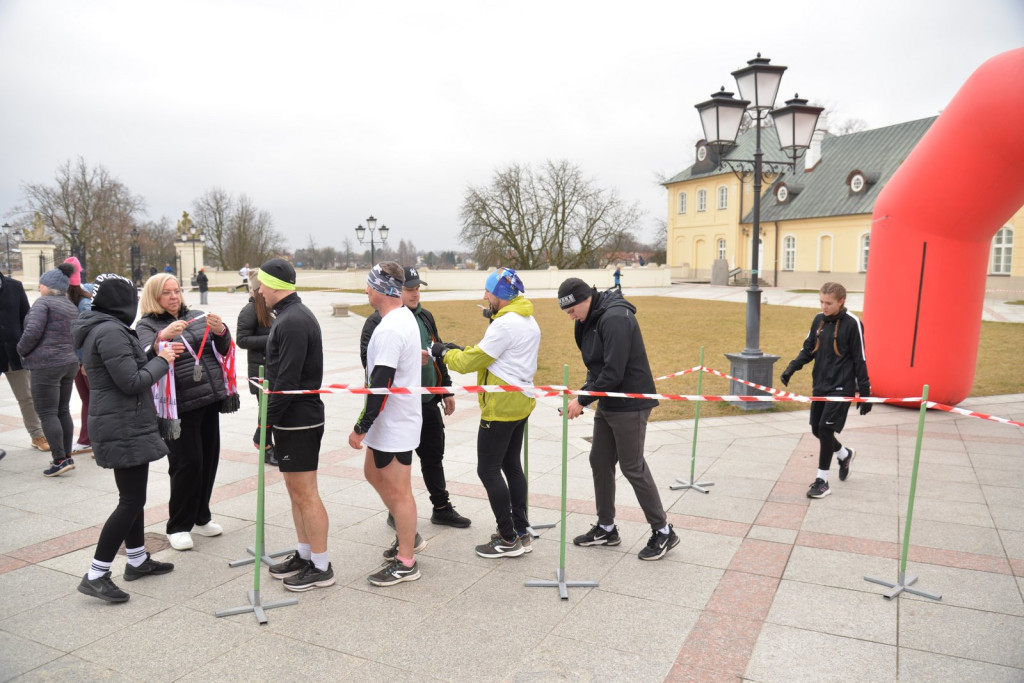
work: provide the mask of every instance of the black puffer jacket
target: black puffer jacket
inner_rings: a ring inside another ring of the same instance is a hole
[[[239,312],[236,331],[236,345],[247,350],[247,378],[254,378],[259,376],[259,365],[266,365],[266,346],[271,328],[260,326],[257,318],[254,301],[250,298],[249,303]],[[259,393],[255,385],[249,383],[249,388],[251,395]]]
[[[599,292],[594,288],[588,317],[574,326],[575,339],[587,369],[587,380],[582,389],[593,391],[655,393],[655,386],[641,332],[634,314],[637,309],[617,291]],[[599,398],[581,395],[578,400],[581,405],[587,405],[599,399],[601,410],[617,412],[637,411],[658,406],[657,399]]]
[[[230,332],[225,325],[225,332],[218,336],[211,331],[201,355],[202,375],[198,383],[193,378],[195,360],[187,349],[176,357],[174,371],[175,388],[179,416],[222,400],[227,396],[221,368],[210,346],[214,344],[222,355],[228,353],[231,341]],[[144,315],[136,324],[139,340],[147,350],[152,348],[160,332],[177,319],[192,320],[200,316],[203,312],[182,306],[177,318],[168,313]],[[203,320],[187,326],[183,336],[190,343],[193,353],[200,353],[200,348],[207,326]]]
[[[72,335],[76,349],[80,349],[90,385],[89,431],[97,464],[105,468],[122,469],[157,460],[169,452],[160,434],[151,386],[167,373],[168,365],[165,360],[144,349],[135,332],[107,313],[89,310],[83,312],[73,324]]]
[[[24,320],[30,309],[26,293],[21,282],[5,276],[0,272],[0,373],[23,370],[21,360],[17,350],[17,345],[22,335]]]

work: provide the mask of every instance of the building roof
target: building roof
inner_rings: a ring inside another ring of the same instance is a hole
[[[838,136],[827,134],[821,144],[821,160],[808,172],[804,171],[804,156],[798,161],[795,173],[788,171],[774,181],[761,202],[761,222],[793,220],[848,215],[870,214],[881,190],[931,126],[936,117],[929,118]],[[712,164],[710,153],[706,162],[695,164],[669,180],[666,184],[732,172],[728,168],[718,169],[717,158]],[[740,136],[735,147],[726,152],[724,159],[752,159],[755,135],[751,129]],[[762,131],[762,147],[765,161],[780,161],[786,159],[779,148],[775,131],[769,128]],[[860,192],[852,192],[850,185],[851,176],[858,170],[863,177],[864,189]],[[780,203],[775,194],[780,184],[785,184],[790,191],[788,201]],[[742,218],[744,223],[752,223],[752,211]]]

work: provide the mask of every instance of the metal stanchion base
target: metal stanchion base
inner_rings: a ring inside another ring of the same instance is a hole
[[[260,561],[269,566],[274,564],[271,559],[296,552],[295,547],[270,553],[263,553]],[[254,563],[256,552],[254,546],[250,546],[246,549],[251,557],[232,561],[229,561],[229,567],[233,568]]]
[[[215,617],[224,617],[251,612],[255,614],[259,623],[263,625],[267,623],[267,618],[263,611],[275,608],[294,605],[298,604],[298,599],[292,598],[262,605],[259,591],[250,590],[248,593],[249,605],[232,608],[215,612]]]
[[[525,587],[558,587],[560,598],[564,600],[568,600],[568,587],[598,587],[598,582],[592,581],[565,581],[565,575],[564,568],[558,568],[556,571],[556,581],[551,581],[529,580],[525,582]]]
[[[539,538],[540,534],[535,530],[540,529],[547,529],[556,527],[557,525],[555,522],[550,524],[538,524],[532,525],[527,527],[527,532],[531,534],[531,536],[535,538]]]
[[[882,596],[889,601],[903,592],[907,592],[916,595],[934,600],[941,600],[941,595],[934,594],[908,587],[917,581],[917,576],[906,577],[904,573],[900,571],[898,581],[894,583],[873,577],[865,576],[864,580],[895,589],[895,590]]]
[[[708,492],[705,487],[709,487],[714,485],[714,482],[704,482],[696,483],[677,478],[677,484],[671,485],[668,487],[672,490],[689,489],[693,489],[706,494],[710,493]]]

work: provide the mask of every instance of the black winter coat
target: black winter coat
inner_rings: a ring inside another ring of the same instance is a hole
[[[271,328],[260,326],[257,317],[253,301],[251,297],[249,303],[239,312],[236,330],[236,345],[247,350],[247,378],[254,378],[259,376],[259,365],[266,365],[266,346]],[[249,383],[250,394],[258,394],[259,392],[255,385]]]
[[[17,350],[17,345],[23,333],[23,322],[30,308],[26,293],[21,282],[0,274],[0,373],[11,371],[18,371],[23,369]]]
[[[222,356],[228,352],[231,340],[230,332],[225,325],[225,332],[219,336],[210,331],[204,350],[201,355],[202,375],[198,383],[193,378],[195,360],[187,349],[176,357],[174,371],[175,387],[179,417],[184,414],[223,400],[228,395],[224,384],[222,370],[210,346],[214,343]],[[172,322],[178,319],[191,320],[200,316],[203,312],[182,306],[177,318],[168,313],[144,315],[136,325],[139,340],[147,350],[152,348],[160,332]],[[204,320],[188,326],[183,335],[195,353],[199,353],[206,327]]]
[[[82,313],[72,326],[72,335],[76,349],[80,349],[90,385],[89,431],[97,464],[105,468],[122,469],[158,460],[169,452],[160,434],[151,386],[168,372],[168,362],[143,348],[135,332],[109,314],[89,310]]]
[[[826,317],[823,313],[817,314],[812,322],[809,332],[798,355],[789,365],[787,370],[797,371],[814,359],[812,375],[814,396],[844,395],[853,397],[856,391],[862,397],[870,396],[870,383],[867,369],[862,324],[856,316],[843,309],[837,316]]]
[[[582,389],[593,391],[644,393],[655,393],[655,386],[641,332],[634,314],[637,309],[617,291],[599,292],[594,290],[588,317],[582,322],[576,321],[574,328],[575,339],[587,369],[587,379]],[[601,410],[617,412],[637,411],[655,407],[659,402],[655,399],[599,398],[581,395],[578,400],[581,405],[587,405],[599,399]]]

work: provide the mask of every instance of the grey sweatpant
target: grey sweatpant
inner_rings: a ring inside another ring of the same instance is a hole
[[[614,524],[615,514],[615,467],[617,462],[623,475],[632,486],[638,501],[652,530],[660,530],[667,524],[667,518],[652,474],[643,455],[647,424],[651,409],[624,412],[604,411],[598,407],[594,420],[593,440],[590,459],[593,474],[598,523],[606,526]]]

